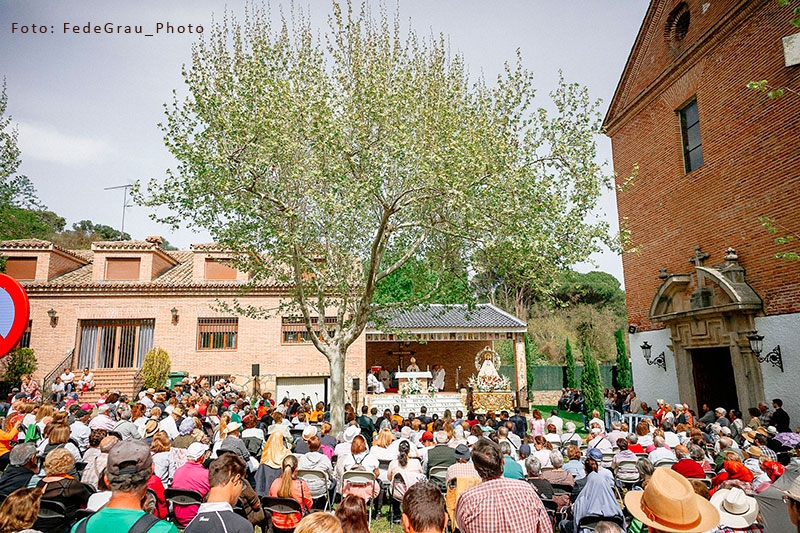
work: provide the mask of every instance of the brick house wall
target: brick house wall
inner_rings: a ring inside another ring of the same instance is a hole
[[[773,258],[781,250],[757,219],[766,214],[794,232],[800,231],[800,125],[800,98],[793,95],[774,101],[745,87],[750,80],[769,79],[772,85],[800,88],[800,66],[785,67],[781,38],[797,31],[789,22],[790,11],[769,0],[709,3],[699,0],[686,2],[692,15],[688,33],[678,48],[665,40],[663,29],[670,12],[680,3],[674,0],[652,3],[606,119],[607,132],[612,141],[614,166],[620,186],[636,164],[640,169],[634,183],[617,193],[620,224],[631,231],[631,244],[637,252],[623,254],[629,321],[644,331],[663,327],[648,320],[649,308],[660,282],[658,268],[666,268],[669,273],[689,272],[693,266],[687,262],[698,245],[710,255],[706,265],[722,264],[725,248],[734,247],[747,274],[747,280],[763,299],[766,316],[800,312],[800,280],[797,264]],[[698,107],[704,164],[690,173],[684,171],[680,122],[676,111],[695,96]]]

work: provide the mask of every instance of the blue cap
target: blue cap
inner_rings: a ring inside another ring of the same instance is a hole
[[[519,453],[520,455],[529,456],[531,452],[531,449],[529,444],[522,444],[519,449]]]
[[[597,461],[599,461],[603,459],[603,455],[602,451],[596,448],[590,448],[587,453],[587,457],[588,457]]]

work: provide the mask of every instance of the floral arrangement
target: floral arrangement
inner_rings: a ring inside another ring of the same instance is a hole
[[[467,385],[474,390],[480,392],[509,391],[511,388],[509,378],[504,376],[477,376],[473,375],[467,380]]]
[[[416,378],[411,378],[407,382],[401,389],[401,396],[404,397],[411,395],[423,394],[423,383]],[[427,389],[427,393],[433,397],[436,391],[435,387],[431,385]]]

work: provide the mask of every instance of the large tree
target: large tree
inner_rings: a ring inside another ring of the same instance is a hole
[[[421,262],[434,272],[447,272],[451,265],[474,265],[494,254],[516,254],[549,271],[555,258],[584,259],[607,239],[607,224],[588,220],[607,178],[596,163],[593,136],[599,133],[600,117],[585,88],[561,81],[551,94],[553,113],[534,107],[532,75],[517,57],[493,83],[470,79],[462,56],[450,52],[445,36],[424,39],[404,30],[384,12],[334,3],[328,31],[319,39],[305,16],[295,13],[274,27],[267,11],[251,8],[241,22],[229,13],[194,45],[191,64],[183,70],[189,96],[167,105],[164,142],[180,163],[165,179],[137,192],[138,201],[154,207],[166,206],[174,213],[160,220],[206,229],[222,245],[237,253],[236,266],[253,274],[253,282],[281,282],[291,288],[278,312],[301,316],[313,344],[329,360],[334,426],[342,425],[346,354],[371,319],[380,319],[391,304],[375,302],[375,290],[410,261]],[[443,276],[415,276],[413,296],[405,304],[429,301]],[[318,333],[315,316],[335,316],[335,323]],[[264,316],[264,311],[234,304],[230,307],[250,316]]]

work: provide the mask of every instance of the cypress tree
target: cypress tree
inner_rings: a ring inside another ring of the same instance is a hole
[[[575,375],[575,364],[571,346],[568,338],[566,341],[565,353],[566,351],[566,365],[567,387],[570,388],[576,388],[577,386]]]
[[[584,348],[583,357],[583,364],[581,380],[581,387],[583,391],[585,406],[585,413],[591,414],[592,410],[597,410],[602,414],[604,411],[603,390],[601,382],[599,366],[596,358],[592,354],[588,346]]]
[[[627,354],[626,347],[623,335],[623,331],[620,327],[615,333],[617,359],[616,363],[617,371],[617,384],[619,388],[628,388],[632,387],[632,374],[630,365],[630,361]]]

